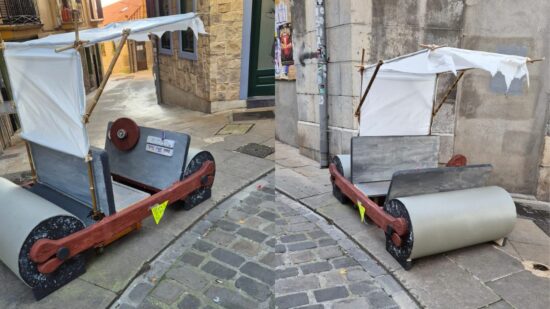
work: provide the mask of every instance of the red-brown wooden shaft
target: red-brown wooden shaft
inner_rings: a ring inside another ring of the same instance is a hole
[[[408,226],[407,221],[403,218],[396,218],[387,213],[379,206],[343,176],[338,172],[336,167],[334,164],[330,164],[329,169],[331,176],[333,182],[342,192],[345,195],[355,204],[359,201],[365,208],[365,214],[379,227],[386,232],[390,224],[395,232],[392,236],[393,243],[400,242],[400,236],[404,236],[408,231]]]
[[[127,230],[151,215],[151,207],[155,205],[166,201],[170,204],[182,199],[199,188],[205,186],[212,186],[214,179],[213,175],[215,167],[213,161],[206,161],[199,170],[191,175],[187,178],[174,184],[170,187],[155,194],[113,215],[106,217],[99,222],[80,231],[58,240],[42,239],[38,240],[32,247],[30,251],[30,257],[32,261],[38,264],[38,270],[42,273],[50,273],[56,270],[64,261],[57,258],[56,254],[60,248],[65,248],[69,249],[69,254],[66,260],[84,251],[94,247],[100,247],[108,243],[112,239],[121,233]],[[206,183],[203,183],[203,176],[208,177]]]

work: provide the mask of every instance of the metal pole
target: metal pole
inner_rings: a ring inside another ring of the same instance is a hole
[[[326,46],[325,10],[325,0],[316,0],[316,30],[318,53],[318,61],[317,80],[319,92],[319,108],[320,144],[319,148],[320,154],[320,167],[324,168],[328,167],[329,146],[328,113],[328,101],[327,78],[327,66],[328,60]]]
[[[117,61],[121,53],[129,35],[130,35],[131,30],[126,28],[123,32],[120,44],[117,48],[115,54],[112,59],[103,79],[94,97],[91,101],[89,105],[88,109],[84,117],[84,123],[88,123],[90,117],[98,102],[100,98],[111,75]]]
[[[159,59],[160,55],[159,48],[157,43],[157,39],[159,39],[153,34],[149,34],[150,42],[151,40],[154,55],[153,64],[153,71],[156,91],[157,97],[157,104],[162,104],[162,99],[161,95],[162,95],[160,83],[160,66]]]

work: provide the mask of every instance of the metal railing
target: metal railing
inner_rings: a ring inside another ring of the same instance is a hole
[[[32,24],[39,24],[41,23],[34,0],[0,0],[0,24],[7,25]]]

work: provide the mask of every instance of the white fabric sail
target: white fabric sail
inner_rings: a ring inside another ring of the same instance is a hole
[[[29,141],[82,158],[86,157],[89,151],[89,142],[83,118],[86,111],[86,98],[80,54],[74,48],[57,54],[54,49],[74,44],[75,33],[63,33],[21,43],[6,42],[4,54],[12,88],[13,96],[22,127],[22,137]],[[114,23],[102,28],[89,29],[80,32],[80,39],[88,45],[120,39],[125,28],[131,30],[129,39],[140,41],[149,40],[150,33],[161,37],[166,31],[183,31],[191,28],[196,35],[206,33],[202,21],[195,13],[184,14]]]
[[[444,47],[431,50],[425,50],[385,61],[381,67],[361,108],[360,129],[360,136],[428,135],[430,131],[432,112],[436,83],[436,75],[440,73],[452,72],[456,75],[458,71],[468,69],[480,69],[489,72],[493,77],[499,72],[503,75],[508,89],[513,80],[525,78],[528,86],[529,82],[529,76],[526,57],[469,50],[454,48]],[[376,65],[365,66],[362,94],[364,92],[374,72]]]

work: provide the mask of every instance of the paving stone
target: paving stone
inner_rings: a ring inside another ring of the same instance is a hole
[[[227,246],[235,239],[234,235],[229,234],[225,232],[218,230],[214,230],[209,233],[205,238],[219,245],[223,246]]]
[[[222,279],[229,279],[233,278],[236,274],[237,272],[220,264],[213,261],[210,261],[204,265],[201,269],[206,272],[215,276]]]
[[[306,218],[307,217],[301,215],[298,213],[295,215],[287,217],[286,216],[286,221],[290,224],[306,223],[310,221]]]
[[[275,295],[296,292],[311,290],[320,288],[320,283],[318,277],[314,275],[310,275],[308,276],[301,276],[291,277],[283,279],[280,279],[275,282]]]
[[[290,268],[281,269],[277,269],[276,272],[276,278],[279,279],[297,276],[299,272],[297,267],[288,267]]]
[[[283,243],[290,243],[294,242],[305,241],[307,238],[305,234],[301,233],[299,234],[295,234],[283,236],[279,240]]]
[[[314,230],[316,227],[316,225],[312,223],[308,222],[304,222],[306,223],[301,223],[288,225],[286,226],[286,230],[289,232],[295,233],[296,232],[308,232]]]
[[[234,244],[233,244],[231,248],[237,252],[245,255],[249,257],[253,257],[257,256],[259,252],[261,247],[258,243],[243,239],[240,240],[239,240]]]
[[[263,211],[259,213],[258,216],[270,221],[275,222],[276,219],[280,216],[272,212],[268,211]]]
[[[201,264],[204,259],[204,257],[193,252],[189,251],[187,252],[186,252],[180,257],[180,261],[184,262],[183,263],[191,265],[197,267]]]
[[[267,221],[259,217],[255,216],[250,216],[252,217],[247,218],[243,224],[241,225],[248,227],[248,228],[259,229],[263,226],[264,226],[270,221]]]
[[[166,277],[173,279],[181,283],[188,288],[194,290],[201,290],[208,285],[209,281],[204,275],[198,273],[189,266],[182,266],[180,267],[176,267],[171,269],[166,273]]]
[[[234,209],[231,209],[227,214],[227,218],[236,222],[248,218],[249,214],[245,213],[245,212]]]
[[[547,308],[550,300],[549,294],[550,288],[550,279],[536,276],[527,271],[523,271],[488,283],[486,284],[507,302],[516,308]],[[529,290],[529,294],[525,292]]]
[[[323,238],[325,239],[321,239],[318,241],[319,247],[332,246],[337,244],[336,240],[329,238]]]
[[[267,240],[265,244],[273,248],[274,248],[277,242],[277,239],[276,238],[272,238],[268,240],[268,242]]]
[[[142,283],[137,284],[131,291],[128,296],[131,301],[135,302],[139,302],[145,298],[145,297],[154,287],[153,285],[142,282]]]
[[[334,287],[313,291],[314,295],[317,302],[322,302],[337,299],[344,298],[350,295],[347,289],[343,286],[337,286],[339,287]]]
[[[355,282],[360,281],[371,278],[367,272],[366,272],[362,269],[352,269],[347,271],[347,280],[351,282]]]
[[[316,255],[310,250],[303,250],[305,251],[300,251],[291,253],[290,252],[289,257],[293,264],[300,264],[309,262],[313,261],[317,259]]]
[[[272,268],[276,268],[284,264],[283,260],[280,254],[278,254],[273,252],[269,252],[260,259],[260,262]]]
[[[284,219],[278,219],[275,221],[276,225],[281,226],[287,225],[287,221]]]
[[[399,308],[399,307],[396,302],[387,295],[387,294],[380,290],[379,291],[375,291],[370,294],[369,294],[367,298],[368,302],[372,308],[379,308],[383,309],[390,308]]]
[[[294,243],[290,244],[287,246],[289,251],[297,251],[310,249],[318,247],[316,246],[318,245],[314,242],[310,241],[304,241],[306,242]]]
[[[374,279],[383,289],[387,294],[391,295],[396,292],[401,291],[402,289],[401,285],[390,275],[384,275],[374,278]]]
[[[275,298],[275,304],[277,308],[282,309],[286,309],[299,306],[305,305],[309,303],[309,301],[308,297],[306,293],[297,293],[295,294],[287,295]]]
[[[263,233],[259,231],[248,228],[242,228],[237,231],[237,234],[257,242],[260,243],[264,241],[268,236],[268,235]]]
[[[510,304],[503,300],[501,300],[497,302],[492,304],[487,307],[489,309],[511,309],[515,308],[510,305]]]
[[[287,250],[285,245],[279,244],[274,247],[276,248],[274,248],[276,253],[285,253]]]
[[[313,239],[317,239],[323,237],[329,237],[329,235],[324,232],[320,230],[316,230],[318,231],[315,231],[307,233],[309,237],[311,237]]]
[[[204,294],[211,300],[217,299],[218,300],[217,304],[225,308],[240,309],[258,309],[258,304],[254,301],[250,300],[240,294],[226,288],[215,286],[211,286]]]
[[[215,225],[223,230],[232,232],[237,230],[240,226],[239,225],[229,221],[225,220],[218,220]]]
[[[244,263],[245,259],[239,255],[225,249],[221,248],[217,248],[212,252],[212,256],[221,261],[232,266],[237,267],[238,267]]]
[[[332,267],[329,262],[324,261],[322,262],[318,262],[304,265],[300,267],[302,271],[303,274],[306,275],[312,273],[318,273],[330,270],[332,269]]]
[[[242,290],[252,297],[262,302],[268,299],[272,295],[270,287],[257,281],[245,276],[240,276],[235,282],[235,287]]]
[[[239,209],[244,212],[250,215],[256,215],[260,210],[258,206],[258,205],[243,204]]]
[[[370,308],[368,303],[366,299],[364,298],[356,298],[354,299],[348,299],[334,303],[331,308],[334,309],[353,309],[366,308]],[[378,307],[374,307],[372,308],[376,308]]]
[[[200,308],[201,304],[201,300],[195,296],[188,294],[178,303],[178,308],[181,309],[196,309]]]
[[[343,255],[343,253],[339,246],[334,246],[332,247],[325,247],[317,249],[317,255],[322,259],[328,260],[329,259],[341,256]]]
[[[370,293],[378,289],[379,289],[374,283],[372,280],[364,280],[366,281],[357,282],[350,285],[349,286],[349,290],[354,294],[362,296],[366,296]]]
[[[246,262],[240,269],[241,272],[259,280],[271,286],[275,283],[275,272],[270,269],[260,265],[254,262]]]
[[[331,262],[335,268],[345,268],[359,265],[359,263],[353,259],[349,257],[345,256],[345,257],[338,258],[331,260]]]
[[[276,234],[279,230],[276,224],[272,223],[270,224],[269,224],[263,228],[262,227],[262,231],[266,233],[271,235]]]
[[[167,304],[171,304],[179,298],[183,291],[183,289],[177,282],[170,280],[162,280],[158,285],[152,292],[152,296],[158,299]]]
[[[212,226],[214,224],[208,220],[202,220],[193,226],[192,231],[200,235],[204,235]]]
[[[385,269],[379,264],[373,260],[372,259],[370,260],[360,261],[359,264],[368,272],[370,276],[375,277],[386,274],[387,273]]]
[[[323,309],[325,308],[323,304],[314,304],[316,305],[312,305],[304,306],[296,308],[297,309]]]
[[[318,275],[323,279],[319,280],[322,282],[322,287],[328,287],[346,284],[348,283],[347,281],[346,274],[341,272],[340,270],[331,270],[333,271],[329,271],[321,273]]]
[[[201,240],[196,240],[198,241],[193,244],[193,248],[199,251],[204,252],[208,252],[214,248],[215,248],[215,246],[205,241]]]
[[[162,303],[157,300],[150,297],[147,297],[138,307],[138,309],[154,309],[166,307],[166,304],[163,305]]]

